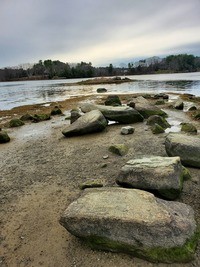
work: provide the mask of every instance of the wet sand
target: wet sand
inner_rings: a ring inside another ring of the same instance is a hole
[[[60,215],[71,202],[81,194],[79,184],[89,179],[99,178],[105,180],[107,186],[115,186],[115,179],[121,168],[128,160],[146,155],[166,156],[164,144],[166,133],[154,136],[144,122],[133,124],[135,131],[133,135],[124,136],[120,134],[121,125],[110,125],[101,133],[92,134],[80,137],[66,138],[60,133],[70,122],[63,116],[54,116],[51,120],[34,124],[28,123],[20,128],[7,129],[11,138],[11,142],[0,146],[1,154],[0,170],[1,184],[1,236],[0,263],[2,267],[34,266],[93,267],[122,267],[127,266],[136,267],[148,267],[152,266],[165,267],[169,266],[184,267],[200,267],[200,245],[198,248],[194,262],[183,264],[154,264],[128,255],[91,250],[82,242],[68,233],[58,222]],[[184,183],[183,191],[178,201],[191,205],[195,211],[196,223],[200,223],[200,169],[189,168],[192,175],[192,179]],[[107,151],[109,146],[115,143],[126,143],[130,148],[129,153],[122,158]],[[66,114],[72,108],[79,105],[79,101],[95,101],[96,95],[89,98],[73,99],[73,101],[58,103]],[[21,107],[14,113],[5,113],[15,117],[28,111],[35,113],[37,109]],[[56,103],[54,103],[49,107],[45,107],[41,111],[49,112]],[[102,157],[108,155],[107,160]],[[98,97],[97,101],[102,102]],[[182,114],[179,110],[177,114]],[[106,167],[101,167],[106,163]]]

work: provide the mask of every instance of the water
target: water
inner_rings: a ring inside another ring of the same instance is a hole
[[[162,92],[175,93],[189,93],[200,97],[200,72],[194,73],[165,74],[149,75],[144,75],[126,76],[136,81],[122,84],[99,85],[79,86],[67,86],[67,84],[83,80],[86,79],[70,79],[39,81],[30,81],[8,82],[0,82],[0,110],[10,109],[14,107],[33,104],[46,104],[67,99],[73,96],[88,95],[95,93],[97,88],[104,87],[108,90],[107,94],[114,93],[158,93]]]

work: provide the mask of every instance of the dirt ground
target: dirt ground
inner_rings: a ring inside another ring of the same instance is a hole
[[[134,134],[125,136],[120,134],[121,125],[109,125],[104,132],[87,135],[81,137],[65,138],[61,132],[69,123],[63,116],[54,116],[52,120],[35,124],[27,123],[23,127],[7,130],[11,138],[10,143],[0,145],[0,173],[1,185],[0,190],[1,210],[0,225],[1,231],[0,266],[5,267],[36,267],[40,266],[51,267],[123,267],[127,266],[134,267],[148,267],[153,266],[164,267],[169,266],[200,267],[200,245],[198,246],[196,256],[193,262],[185,264],[157,264],[148,262],[129,255],[99,251],[93,251],[82,242],[67,232],[58,222],[61,214],[69,204],[81,194],[79,184],[84,181],[97,178],[104,179],[107,186],[115,186],[115,179],[121,168],[128,160],[146,155],[166,156],[164,142],[166,134],[153,135],[144,122],[134,124],[135,130]],[[184,183],[183,191],[178,201],[191,205],[195,212],[196,221],[200,224],[200,169],[189,168],[192,175],[192,179]],[[116,143],[126,143],[130,148],[128,154],[122,157],[115,155],[108,151],[108,146]],[[102,157],[108,155],[107,160]]]

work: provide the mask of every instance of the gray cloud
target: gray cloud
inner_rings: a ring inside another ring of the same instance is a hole
[[[200,0],[184,0],[180,1],[174,0],[127,0],[123,1],[115,0],[56,0],[17,0],[4,1],[0,2],[0,67],[26,62],[35,62],[39,60],[48,58],[61,60],[65,62],[74,62],[83,60],[90,61],[94,64],[105,64],[116,61],[117,58],[134,58],[165,54],[167,50],[170,53],[177,53],[183,51],[196,54],[200,52],[194,45],[200,42],[200,15],[199,17],[200,4]]]

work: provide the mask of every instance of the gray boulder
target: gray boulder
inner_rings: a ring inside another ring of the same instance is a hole
[[[168,157],[150,156],[152,157],[131,160],[127,162],[125,166],[123,166],[116,180],[117,184],[126,187],[130,187],[152,191],[156,192],[162,196],[168,199],[174,199],[178,197],[182,190],[183,184],[183,179],[184,171],[181,164],[179,157]]]
[[[166,138],[165,143],[165,147],[166,151],[169,156],[179,156],[181,160],[182,164],[190,166],[200,168],[200,138],[199,136],[195,136],[183,134],[175,133],[170,133]]]
[[[93,248],[118,252],[130,253],[137,257],[145,258],[150,261],[171,263],[176,262],[187,262],[193,259],[198,240],[197,227],[194,218],[194,213],[191,207],[183,203],[167,201],[157,198],[151,193],[136,189],[113,188],[104,188],[86,189],[82,195],[67,208],[60,218],[60,223],[72,234],[82,239]]]
[[[144,118],[143,117],[141,114],[134,109],[130,107],[126,106],[121,106],[115,107],[111,106],[97,105],[88,103],[84,103],[86,104],[81,105],[80,109],[81,107],[82,112],[88,112],[92,110],[97,110],[101,111],[105,118],[112,121],[116,121],[123,124],[124,123],[131,123],[142,122]]]
[[[107,121],[100,111],[96,110],[95,110],[85,114],[79,118],[72,124],[62,131],[63,135],[64,135],[67,137],[73,136],[86,134],[90,133],[103,131],[106,127],[107,125]]]

